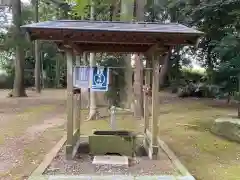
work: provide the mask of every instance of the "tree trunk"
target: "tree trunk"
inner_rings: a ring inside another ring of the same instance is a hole
[[[240,102],[238,102],[238,112],[237,117],[240,118]]]
[[[12,7],[13,21],[15,28],[15,35],[16,45],[15,64],[15,75],[13,89],[12,94],[11,92],[10,96],[17,97],[22,97],[26,96],[26,94],[24,84],[24,51],[22,45],[23,40],[24,42],[24,36],[22,33],[20,28],[21,24],[21,1],[19,0],[12,0],[11,3],[12,3]]]
[[[88,88],[82,88],[82,95],[85,96],[81,99],[83,99],[87,102],[82,103],[83,107],[88,108],[90,107],[90,89]],[[82,60],[83,66],[88,66],[88,61],[89,63],[88,58],[88,54],[87,52],[83,52],[81,62]]]
[[[238,92],[237,96],[238,104],[238,115],[237,113],[239,119],[240,117],[240,72],[237,77],[238,77]]]
[[[55,88],[60,88],[60,73],[61,71],[59,59],[57,57],[55,67]],[[68,19],[68,13],[66,9],[63,9],[63,10],[59,8],[57,8],[56,11],[56,19],[60,20],[63,19]],[[65,59],[65,55],[66,54],[62,53],[63,57],[63,59]]]
[[[121,0],[121,15],[120,20],[123,21],[131,21],[133,20],[134,6],[134,0]]]
[[[135,59],[134,57],[135,62],[134,81],[134,111],[135,117],[143,117],[144,114],[143,113],[143,91],[142,92],[143,86],[143,60],[142,62],[141,57],[139,54],[135,54]],[[144,0],[136,0],[136,17],[137,21],[144,21],[145,16],[144,16],[146,1]]]
[[[171,55],[171,50],[173,49],[170,49],[168,53],[165,55],[163,63],[160,71],[159,78],[159,87],[162,88],[164,86],[168,72],[170,67],[169,68],[170,63],[169,59]]]
[[[97,110],[96,101],[96,92],[90,90],[90,107],[89,116],[87,120],[90,120],[97,119],[97,114],[98,114]],[[90,53],[90,67],[95,67],[96,65],[95,53]],[[94,0],[92,0],[91,3],[91,20],[94,20],[95,10],[94,4]]]
[[[37,93],[40,93],[41,91],[41,67],[40,56],[39,47],[39,43],[36,39],[35,44],[35,89]],[[34,0],[33,2],[35,3],[33,3],[35,10],[35,22],[37,23],[39,20],[39,12],[38,14],[39,8],[39,0]]]
[[[231,98],[231,92],[228,92],[227,99],[227,104],[230,104]]]
[[[119,9],[120,1],[118,0],[113,0],[111,6],[111,15],[110,20],[113,21],[117,21],[118,13],[119,13]]]
[[[56,58],[55,71],[55,86],[56,88],[60,88],[60,65],[59,58]]]
[[[213,83],[213,79],[212,75],[214,67],[213,63],[212,59],[213,61],[211,54],[213,48],[212,46],[208,46],[206,58],[207,64],[207,71],[206,69],[209,78],[208,81],[209,84],[212,84]]]
[[[175,76],[177,81],[179,82],[180,78],[180,63],[181,55],[180,54],[181,46],[179,45],[176,46],[177,55],[175,63],[176,63],[175,66],[176,69],[175,74],[176,72]],[[171,53],[169,56],[170,59],[171,55]]]
[[[132,78],[133,70],[132,72],[131,59],[131,54],[126,54],[124,58],[126,67],[124,76],[125,80],[125,88],[124,93],[121,94],[122,99],[124,99],[124,104],[125,108],[128,108],[134,110],[132,109],[133,97],[133,91]],[[120,20],[123,21],[132,21],[133,17],[134,1],[132,0],[121,0],[121,13]]]
[[[89,116],[88,120],[96,119],[97,110],[96,101],[96,92],[90,90],[90,107]],[[95,67],[96,65],[95,57],[95,53],[90,53],[90,67]]]
[[[143,86],[143,64],[141,60],[141,56],[137,54],[136,53],[134,57],[135,63],[134,80],[134,116],[138,118],[141,118],[143,115],[143,90],[142,92]]]
[[[145,19],[145,6],[147,2],[146,0],[136,0],[136,17],[137,21],[144,21]]]

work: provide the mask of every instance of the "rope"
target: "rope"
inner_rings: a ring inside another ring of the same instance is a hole
[[[115,66],[117,67],[112,66],[90,66],[92,67],[88,66],[73,66],[76,68],[86,67],[87,69],[87,67],[92,68],[99,67],[99,68],[103,67],[102,68],[117,69],[126,69],[129,67],[121,66]],[[144,70],[153,70],[153,68],[141,68]],[[133,69],[137,69],[135,68],[130,68]]]

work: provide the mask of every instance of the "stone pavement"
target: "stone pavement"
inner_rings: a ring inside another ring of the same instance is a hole
[[[196,180],[191,176],[181,176],[183,177],[167,176],[168,175],[164,176],[165,175],[159,176],[126,176],[122,175],[108,176],[89,176],[85,175],[87,176],[50,176],[48,180]]]

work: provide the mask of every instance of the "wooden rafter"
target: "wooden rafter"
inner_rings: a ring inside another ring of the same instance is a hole
[[[163,48],[177,44],[189,44],[194,43],[195,37],[186,39],[185,37],[180,37],[176,35],[171,36],[167,38],[163,35],[161,39],[159,37],[156,41],[152,36],[144,35],[141,33],[112,33],[94,32],[96,33],[90,32],[77,32],[75,33],[67,31],[54,31],[55,33],[51,30],[40,30],[36,31],[33,31],[31,35],[33,41],[34,39],[51,40],[57,42],[61,42],[64,40],[78,44],[78,46],[84,46],[85,51],[90,51],[89,47],[93,47],[93,51],[97,51],[100,52],[105,49],[110,51],[107,52],[113,52],[113,50],[117,50],[117,46],[125,45],[125,46],[133,44],[141,46],[144,45],[148,45],[148,48],[158,43],[159,48]],[[142,47],[136,48],[136,50],[132,50],[133,46],[128,50],[124,50],[127,48],[120,47],[121,51],[128,52],[138,52],[142,50],[146,51],[146,49],[142,49]],[[102,44],[100,45],[95,45],[93,46],[89,45],[85,47],[86,43],[97,44]],[[75,51],[80,52],[79,48],[74,45]],[[106,48],[106,44],[114,47]],[[148,52],[152,50],[147,49]],[[101,48],[101,46],[104,47],[105,48]],[[99,49],[97,50],[97,46]]]
[[[80,46],[79,46],[75,43],[72,41],[64,41],[63,44],[66,48],[70,48],[73,49],[74,53],[75,51],[75,54],[79,55],[83,53],[83,51]]]
[[[83,52],[112,52],[110,53],[117,52],[127,52],[131,53],[135,52],[140,53],[145,52],[152,46],[147,44],[145,45],[133,45],[135,44],[129,45],[130,44],[126,45],[125,44],[119,45],[104,44],[98,43],[100,44],[82,43],[75,43],[75,49],[72,45],[71,47],[76,51],[80,53]],[[64,50],[66,47],[66,43],[64,46],[64,42],[55,42],[57,45],[59,49]],[[162,48],[161,51],[167,51],[167,48]],[[67,46],[70,47],[70,45]],[[79,50],[76,50],[77,49]]]
[[[202,33],[182,25],[174,24],[165,24],[145,23],[107,22],[87,21],[83,21],[64,20],[60,21],[44,22],[36,24],[22,26],[29,34],[32,40],[36,40],[38,39],[57,42],[60,49],[69,48],[71,47],[75,52],[82,53],[83,51],[102,52],[136,52],[151,53],[155,51],[165,52],[171,47],[178,44],[187,45],[194,45],[196,41]]]

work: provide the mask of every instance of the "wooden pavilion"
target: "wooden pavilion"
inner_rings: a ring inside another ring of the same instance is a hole
[[[67,62],[67,90],[68,94],[67,101],[67,139],[66,152],[69,158],[74,153],[74,148],[80,138],[80,102],[80,94],[75,95],[73,89],[73,59],[76,55],[76,65],[80,64],[80,57],[83,52],[106,52],[141,53],[146,56],[147,61],[152,61],[152,65],[153,69],[152,74],[152,106],[151,110],[152,118],[148,117],[147,107],[148,107],[147,101],[145,101],[144,110],[145,130],[144,135],[148,149],[149,157],[152,158],[156,157],[158,149],[158,134],[159,130],[158,115],[158,104],[159,74],[161,55],[169,51],[171,47],[179,44],[186,45],[195,45],[203,33],[201,32],[176,23],[165,24],[142,22],[117,22],[87,21],[65,20],[61,20],[57,21],[50,21],[21,26],[22,28],[27,33],[30,40],[41,40],[52,41],[56,43],[60,49],[65,51]],[[146,84],[150,84],[150,73],[146,73]],[[74,102],[78,102],[76,107]]]

